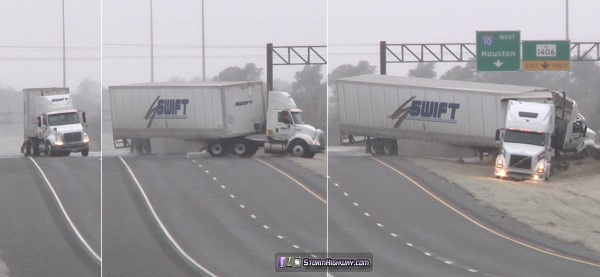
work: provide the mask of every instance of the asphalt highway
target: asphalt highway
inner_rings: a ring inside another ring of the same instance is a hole
[[[584,251],[574,250],[557,242],[551,242],[539,234],[524,236],[522,231],[512,231],[504,225],[497,227],[497,223],[483,217],[478,209],[483,210],[472,198],[457,190],[454,186],[411,165],[400,157],[373,158],[362,153],[340,152],[329,152],[329,252],[372,252],[374,256],[374,276],[597,276],[600,271],[600,260],[595,254]],[[335,276],[365,276],[358,273],[335,273]]]
[[[192,155],[138,157],[104,157],[104,196],[104,260],[103,273],[107,276],[125,275],[132,276],[184,276],[188,275],[209,276],[275,276],[275,252],[296,252],[309,253],[326,251],[326,180],[286,159],[279,157],[260,156],[252,158],[227,157],[215,158],[203,153]],[[324,276],[324,273],[311,273],[304,276]]]
[[[5,262],[9,276],[100,276],[100,171],[100,161],[98,157],[39,157],[32,159],[21,157],[0,158],[0,258]],[[42,172],[46,175],[44,179]]]

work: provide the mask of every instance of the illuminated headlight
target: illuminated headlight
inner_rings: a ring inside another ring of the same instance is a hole
[[[56,138],[53,143],[55,145],[61,146],[64,145],[63,138],[61,134],[58,134],[57,133]]]
[[[84,143],[88,143],[90,140],[88,135],[86,134],[88,133],[84,133],[83,143],[84,141]]]
[[[537,180],[535,181],[539,180],[539,176],[538,175],[534,175],[533,178],[533,180]]]
[[[313,139],[312,142],[313,145],[320,145],[319,141]]]
[[[545,171],[545,166],[543,161],[539,161],[537,165],[537,172],[542,173]]]
[[[500,169],[499,172],[500,177],[506,177],[506,171],[504,169]]]
[[[504,164],[504,161],[502,159],[498,159],[496,162],[496,167],[499,168],[503,168]]]

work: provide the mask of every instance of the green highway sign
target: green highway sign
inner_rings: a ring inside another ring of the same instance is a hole
[[[570,70],[570,42],[565,40],[561,41],[523,41],[523,71],[566,71]]]
[[[519,71],[521,68],[521,48],[520,31],[476,31],[476,37],[477,41],[476,45],[477,59],[477,71]]]

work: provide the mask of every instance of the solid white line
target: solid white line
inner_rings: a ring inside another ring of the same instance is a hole
[[[86,248],[93,256],[96,259],[101,263],[102,261],[101,257],[94,251],[88,243],[83,237],[71,219],[63,205],[54,188],[48,179],[43,171],[37,163],[31,156],[29,158],[37,168],[46,182],[57,202],[61,210],[68,222],[70,226],[80,240]]]
[[[133,173],[131,169],[121,156],[119,157],[125,166],[132,177],[152,214],[161,229],[165,235],[171,243],[183,257],[187,259],[188,261],[208,275],[212,277],[218,277],[216,275],[201,265],[196,261],[182,249],[182,247],[178,244],[162,222],[155,211],[146,194],[134,173]]]
[[[503,234],[483,224],[454,207],[420,184],[403,173],[392,166],[377,158],[371,157],[374,160],[407,179],[421,190],[457,214],[481,228],[497,236],[525,247],[542,253],[567,260],[596,267],[600,267],[600,263],[585,260],[565,255],[554,253],[549,250],[545,250],[536,246],[522,241],[512,237],[508,235]]]

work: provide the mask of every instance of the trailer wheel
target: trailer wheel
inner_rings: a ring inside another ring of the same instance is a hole
[[[144,155],[151,155],[151,147],[150,140],[148,139],[144,139],[146,140],[141,140],[141,150],[142,150],[141,154]]]
[[[220,157],[224,155],[225,154],[225,150],[224,143],[221,141],[215,141],[209,144],[208,150],[209,154],[214,157]]]
[[[382,144],[381,148],[382,148],[384,154],[389,156],[397,153],[397,142],[391,139],[383,139],[381,144]]]
[[[143,154],[143,149],[142,140],[137,140],[137,139],[133,141],[133,145],[135,152],[136,153],[140,155]]]
[[[381,139],[377,138],[373,138],[370,142],[370,150],[373,155],[380,155],[382,152],[382,143]]]
[[[241,139],[237,140],[235,140],[232,147],[233,153],[238,156],[245,157],[246,157],[250,150],[249,148],[250,148],[248,144],[245,140]]]
[[[298,157],[302,157],[306,154],[305,153],[309,152],[308,146],[302,141],[293,141],[289,147],[289,151],[293,156]]]

